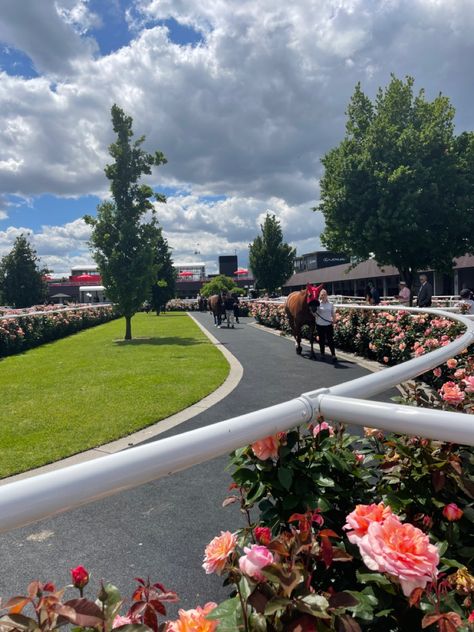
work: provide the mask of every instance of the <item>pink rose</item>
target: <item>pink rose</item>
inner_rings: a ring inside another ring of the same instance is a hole
[[[444,507],[442,512],[444,517],[449,521],[452,522],[460,520],[464,513],[462,509],[458,507],[456,503],[450,503]]]
[[[438,549],[429,542],[429,538],[419,529],[408,523],[402,524],[396,516],[390,515],[382,522],[373,521],[369,524],[367,532],[357,543],[364,562],[369,569],[389,574],[398,578],[404,595],[408,597],[415,588],[425,588],[426,584],[436,578],[439,559]]]
[[[465,392],[471,393],[474,392],[474,375],[469,375],[471,376],[466,377],[463,381],[465,385]]]
[[[433,370],[433,372],[434,376],[438,378],[441,377],[442,373],[442,372],[441,368],[438,367]]]
[[[354,511],[349,514],[346,518],[346,523],[343,528],[348,531],[347,536],[351,543],[357,543],[367,532],[369,525],[373,522],[383,522],[389,515],[393,515],[390,506],[385,506],[384,503],[374,504],[376,503],[368,505],[357,505]]]
[[[461,390],[457,384],[451,381],[447,381],[449,382],[444,383],[439,392],[443,400],[444,401],[454,406],[460,404],[465,398],[465,393]]]
[[[254,454],[258,459],[262,460],[266,460],[270,458],[278,458],[278,449],[280,444],[279,442],[278,435],[273,435],[257,441],[251,444],[251,448]]]
[[[457,369],[454,374],[454,377],[459,380],[463,379],[465,377],[466,373],[465,369],[461,368],[462,369]]]
[[[266,546],[257,545],[253,545],[250,547],[244,547],[244,551],[246,554],[239,559],[239,569],[246,575],[257,581],[265,581],[265,576],[261,573],[261,569],[273,563],[274,559],[272,554]]]
[[[324,421],[316,425],[313,430],[313,436],[316,437],[321,431],[325,431],[325,430],[329,431],[329,436],[333,436],[334,434],[334,429],[328,423]]]
[[[454,369],[457,365],[458,363],[456,359],[454,358],[450,358],[452,359],[448,359],[446,363],[449,369]]]
[[[217,603],[209,602],[203,607],[198,606],[194,609],[186,610],[180,609],[178,613],[179,619],[169,623],[166,628],[166,632],[214,632],[218,625],[219,621],[209,620],[205,617],[217,607]]]
[[[221,535],[214,538],[206,547],[204,561],[202,565],[206,572],[206,574],[216,573],[220,576],[226,565],[229,556],[235,549],[237,541],[236,535],[228,531],[222,532],[221,530]]]

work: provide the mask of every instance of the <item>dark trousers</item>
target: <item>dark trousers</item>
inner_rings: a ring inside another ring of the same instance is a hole
[[[329,348],[332,355],[335,356],[334,335],[334,329],[332,324],[327,325],[316,325],[319,342],[320,353],[323,355],[325,353],[325,349],[326,343]]]

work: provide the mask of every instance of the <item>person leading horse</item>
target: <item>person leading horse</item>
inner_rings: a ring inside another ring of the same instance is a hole
[[[314,347],[314,337],[316,325],[315,316],[319,303],[319,295],[324,285],[315,286],[307,284],[306,289],[290,293],[286,301],[285,310],[294,337],[296,342],[296,354],[302,354],[301,337],[302,339],[301,331],[303,326],[307,325],[310,330],[311,357],[315,358]]]

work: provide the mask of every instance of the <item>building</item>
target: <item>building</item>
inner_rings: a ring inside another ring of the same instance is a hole
[[[107,301],[102,284],[102,279],[98,271],[98,266],[92,265],[85,265],[75,266],[71,268],[71,274],[67,280],[53,281],[48,282],[48,299],[54,302],[77,302],[82,303],[105,302]]]
[[[173,267],[176,271],[178,279],[201,280],[206,278],[205,263],[199,262],[174,262]]]
[[[238,268],[238,260],[237,255],[231,255],[229,256],[219,256],[218,260],[219,266],[219,274],[231,277],[233,277],[235,273]]]
[[[295,273],[285,284],[283,288],[284,294],[288,294],[292,291],[305,287],[307,283],[316,284],[324,283],[329,293],[347,296],[364,296],[367,283],[371,280],[383,296],[393,296],[398,294],[400,277],[398,270],[391,266],[379,266],[375,260],[370,259],[352,266],[346,264],[338,265]],[[474,256],[466,255],[454,260],[454,266],[451,274],[438,273],[432,270],[425,271],[436,295],[456,295],[465,287],[474,288]]]
[[[349,257],[340,253],[335,253],[327,251],[318,251],[310,253],[304,254],[295,258],[294,269],[295,272],[300,272],[334,266],[349,263]]]

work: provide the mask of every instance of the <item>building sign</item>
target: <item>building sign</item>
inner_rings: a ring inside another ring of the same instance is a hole
[[[349,263],[349,257],[341,254],[328,252],[320,252],[316,254],[317,258],[317,268],[322,268],[334,266]]]

